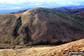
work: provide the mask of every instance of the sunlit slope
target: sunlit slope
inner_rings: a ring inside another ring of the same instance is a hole
[[[44,46],[32,47],[28,47],[20,49],[6,49],[0,50],[0,56],[71,56],[67,53],[70,51],[84,51],[84,39],[83,39],[73,42],[61,45],[57,46]],[[72,56],[76,56],[78,55],[74,55]],[[79,56],[84,56],[82,55],[81,55]]]

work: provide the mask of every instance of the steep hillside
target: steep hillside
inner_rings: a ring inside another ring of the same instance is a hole
[[[3,44],[7,43],[11,43],[14,39],[16,35],[17,37],[17,30],[20,26],[21,23],[19,22],[20,20],[20,18],[16,18],[16,16],[8,14],[4,14],[6,15],[0,15],[0,43],[5,43]]]
[[[84,21],[79,19],[81,18],[80,17],[73,15],[61,12],[55,11],[57,10],[42,8],[38,8],[36,9],[31,9],[25,12],[20,15],[10,14],[0,15],[0,43],[11,44],[28,45],[35,44],[33,45],[46,44],[55,44],[57,45],[69,42],[76,40],[81,39],[84,37]]]

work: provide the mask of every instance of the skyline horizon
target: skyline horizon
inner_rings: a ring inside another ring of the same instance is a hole
[[[6,13],[8,9],[8,11],[12,10],[11,11],[15,10],[15,11],[28,9],[29,8],[36,8],[40,7],[47,8],[57,8],[62,7],[73,6],[77,6],[84,5],[84,0],[0,0],[0,14],[3,10],[4,12],[2,13],[5,13],[6,10]]]
[[[78,7],[81,7],[79,8],[84,7],[84,5],[69,5],[71,6],[67,5],[69,6],[61,6],[55,7],[57,6],[53,7],[55,6],[51,7],[53,6],[49,7],[44,6],[46,7],[42,7],[34,6],[36,7],[31,7],[19,8],[15,9],[17,8],[13,9],[13,8],[6,10],[8,9],[0,10],[0,14],[6,14],[14,12],[18,12],[19,11],[31,9],[38,8],[69,8],[67,9],[71,8]]]

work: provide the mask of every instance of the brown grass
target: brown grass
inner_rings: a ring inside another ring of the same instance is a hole
[[[84,51],[84,39],[83,39],[81,40],[80,40],[73,42],[61,45],[57,46],[42,46],[32,47],[28,47],[20,49],[4,49],[0,50],[0,56],[71,56],[67,54],[69,53],[67,52],[72,51]],[[84,55],[80,55],[78,56],[82,56]],[[76,54],[75,56],[77,56]]]

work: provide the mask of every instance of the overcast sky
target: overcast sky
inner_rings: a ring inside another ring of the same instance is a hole
[[[27,7],[27,5],[30,9],[31,6],[36,7],[44,7],[51,6],[56,7],[63,6],[76,5],[80,5],[84,3],[84,0],[0,0],[0,10],[3,9],[5,10],[8,9],[19,9],[25,7]],[[4,9],[4,8],[5,8],[6,9]]]
[[[77,5],[83,5],[84,4],[84,0],[0,0],[0,13],[2,9],[3,10],[10,10],[23,9],[31,8],[42,7],[60,7],[64,6]]]
[[[78,3],[84,2],[83,0],[0,0],[0,3],[3,4],[17,4],[31,2],[29,3],[36,2],[40,3],[45,2],[52,2],[63,3],[67,3],[67,2],[71,4],[73,4],[80,2]],[[74,3],[74,2],[75,2],[76,3]]]

